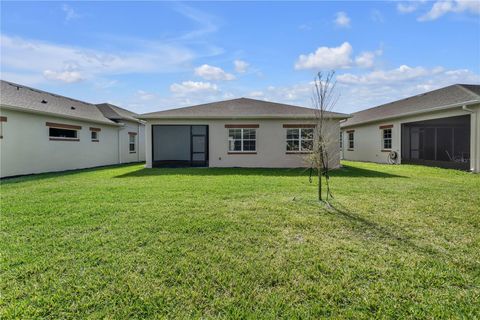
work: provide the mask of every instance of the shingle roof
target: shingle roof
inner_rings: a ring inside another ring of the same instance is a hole
[[[480,85],[474,85],[456,84],[396,101],[353,113],[351,118],[341,124],[342,127],[347,127],[365,123],[398,117],[418,112],[428,112],[435,109],[475,101],[480,102]]]
[[[6,107],[10,106],[15,108],[39,112],[49,113],[67,117],[88,120],[108,124],[115,124],[115,122],[107,119],[95,105],[81,101],[54,94],[13,83],[7,81],[1,80],[0,95],[0,104]]]
[[[140,122],[136,117],[139,115],[135,113],[117,106],[107,103],[101,103],[103,104],[98,104],[96,105],[98,108],[106,118],[108,118],[112,120],[127,120],[136,122]]]
[[[207,119],[211,118],[224,119],[270,118],[293,118],[306,119],[315,117],[315,109],[308,108],[284,104],[245,98],[240,98],[236,99],[209,103],[187,107],[167,110],[143,114],[138,117],[141,119],[148,119],[165,118],[169,119],[182,118],[202,118]],[[336,118],[343,119],[348,117],[348,115],[334,112],[330,112],[329,116]]]

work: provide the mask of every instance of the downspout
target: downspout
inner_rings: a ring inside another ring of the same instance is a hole
[[[118,164],[122,163],[121,162],[121,156],[120,145],[121,147],[120,140],[120,132],[122,128],[123,127],[118,127],[117,136],[117,143],[118,159]]]
[[[471,109],[469,109],[466,105],[462,105],[462,110],[470,113],[471,115],[471,122],[473,122],[473,128],[471,128],[473,135],[472,134],[470,135],[474,138],[471,142],[471,143],[473,147],[473,160],[471,156],[471,160],[470,158],[471,164],[471,171],[478,171],[480,168],[477,168],[477,165],[479,156],[478,143],[475,143],[477,138],[478,138],[478,131],[477,118],[477,114],[478,113]]]
[[[137,133],[138,133],[137,138],[138,142],[137,140],[137,162],[140,162],[140,125],[137,121]]]

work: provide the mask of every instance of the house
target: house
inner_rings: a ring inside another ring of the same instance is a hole
[[[0,100],[0,171],[2,177],[85,168],[131,162],[145,161],[144,138],[145,127],[142,121],[135,118],[136,114],[132,112],[110,104],[101,104],[97,105],[65,97],[5,81],[1,81]]]
[[[342,155],[344,159],[350,160],[383,163],[389,162],[390,154],[393,150],[398,157],[390,160],[399,163],[409,163],[462,169],[480,172],[480,85],[457,84],[382,105],[354,113],[352,118],[348,119],[341,124]]]
[[[313,132],[315,125],[315,109],[244,98],[236,99],[144,114],[138,117],[146,121],[146,167],[177,166],[230,167],[263,167],[267,168],[290,167],[304,167],[309,165],[304,154],[309,152],[313,143]],[[338,167],[340,163],[338,136],[340,132],[340,120],[346,119],[348,115],[330,112],[328,123],[331,131],[335,138],[331,145],[331,167]]]

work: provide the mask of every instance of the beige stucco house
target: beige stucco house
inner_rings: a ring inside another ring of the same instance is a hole
[[[397,157],[389,161],[400,163],[410,163],[468,170],[475,172],[480,172],[480,85],[471,85],[457,84],[357,112],[341,124],[342,132],[341,137],[343,158],[349,160],[388,163],[390,154],[393,150]]]
[[[302,107],[244,98],[143,114],[139,118],[146,121],[146,167],[177,166],[236,167],[255,167],[274,168],[305,167],[310,165],[306,159],[306,155],[312,147],[315,118],[315,110]],[[329,116],[329,127],[333,136],[337,137],[340,133],[340,121],[346,119],[348,115],[331,112]],[[331,167],[340,166],[340,153],[338,137],[331,142]]]
[[[145,126],[142,121],[135,118],[136,114],[122,108],[108,104],[102,104],[96,105],[50,93],[5,81],[1,81],[0,102],[0,173],[2,177],[85,168],[131,162],[140,162],[145,160]]]

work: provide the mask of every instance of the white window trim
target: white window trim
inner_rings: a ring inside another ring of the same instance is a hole
[[[257,128],[228,128],[227,134],[228,140],[228,153],[256,153],[257,151]],[[244,131],[245,129],[250,130],[255,130],[255,139],[244,139],[243,137]],[[241,141],[241,150],[230,150],[230,140],[235,141]],[[255,150],[244,150],[244,140],[249,141],[255,141]],[[230,139],[230,130],[241,130],[240,135],[240,139],[234,139]]]
[[[347,132],[347,149],[350,150],[354,150],[355,146],[355,134],[352,130],[352,132]],[[350,146],[350,142],[352,142],[352,147]],[[352,136],[352,139],[350,139],[350,136]]]
[[[382,150],[392,150],[393,144],[393,132],[392,128],[385,128],[381,130],[381,144]],[[390,138],[386,138],[384,137],[385,133],[386,130],[390,130]],[[386,140],[390,140],[390,148],[386,148],[385,146],[385,142]]]
[[[314,151],[312,150],[307,150],[309,149],[303,150],[302,147],[302,141],[312,141],[312,149],[313,147],[313,136],[312,139],[302,139],[302,130],[309,129],[307,130],[315,129],[313,128],[303,128],[297,127],[299,128],[286,128],[285,134],[286,140],[286,146],[285,144],[286,149],[287,149],[288,145],[288,141],[299,141],[299,149],[297,150],[287,150],[285,151],[289,153],[310,153]],[[287,136],[288,130],[293,130],[291,129],[295,129],[299,130],[299,138],[297,139],[288,139]]]
[[[53,126],[49,126],[49,139],[52,140],[62,140],[60,141],[66,140],[70,140],[75,141],[79,140],[79,130],[77,129],[70,129],[62,127]],[[65,137],[51,136],[50,133],[50,128],[55,129],[67,130],[74,131],[76,136],[74,137]]]
[[[98,131],[90,131],[91,141],[94,142],[99,142],[99,135]],[[94,132],[96,136],[96,138],[93,138],[92,135]]]
[[[137,146],[136,137],[138,135],[134,134],[129,134],[129,143],[128,145],[129,149],[129,153],[133,153],[132,154],[137,152],[136,144]],[[130,147],[133,143],[133,145],[134,147],[134,151],[130,150]],[[133,142],[132,144],[131,137],[135,137],[134,138]]]

